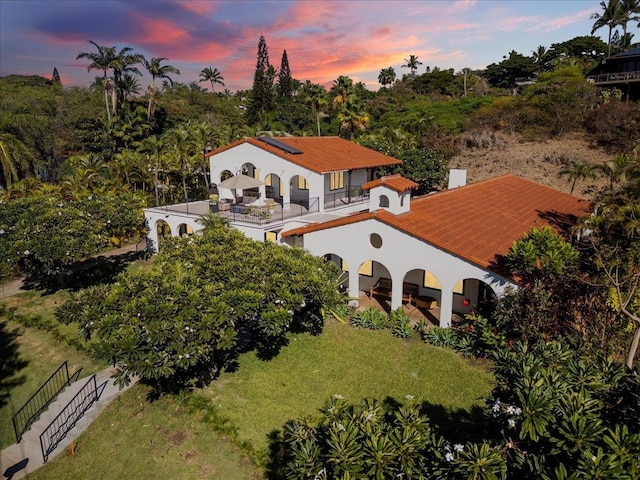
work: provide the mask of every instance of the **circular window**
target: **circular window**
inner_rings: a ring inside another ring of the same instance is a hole
[[[381,236],[375,233],[374,233],[370,235],[370,241],[371,245],[375,248],[380,248],[382,245],[382,240]]]

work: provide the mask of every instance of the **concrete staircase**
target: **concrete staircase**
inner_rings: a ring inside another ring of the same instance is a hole
[[[0,451],[0,472],[3,478],[17,480],[38,469],[45,463],[42,452],[40,441],[40,435],[52,422],[89,380],[91,376],[80,379],[69,386],[51,403],[49,407],[22,437],[20,442]],[[98,399],[88,409],[82,417],[78,418],[74,425],[60,441],[55,449],[49,453],[48,460],[50,460],[69,447],[70,443],[80,435],[109,403],[121,393],[132,386],[136,381],[131,382],[129,386],[122,390],[113,383],[112,375],[116,369],[111,367],[96,373],[96,380]]]

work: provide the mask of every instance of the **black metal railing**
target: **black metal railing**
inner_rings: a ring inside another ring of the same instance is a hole
[[[365,201],[369,198],[369,191],[363,191],[361,187],[355,187],[350,190],[346,189],[330,193],[325,195],[324,202],[325,209],[329,209],[333,208],[342,207],[353,203]]]
[[[79,378],[81,369],[78,369],[73,375],[69,376],[68,364],[66,360],[58,368],[20,408],[13,416],[13,424],[15,436],[18,443],[21,441],[22,436],[39,417],[40,415],[58,395],[64,389]]]
[[[316,196],[305,201],[300,201],[283,204],[277,203],[271,206],[263,205],[251,205],[253,204],[239,205],[231,204],[228,210],[220,210],[215,207],[211,210],[218,215],[225,217],[231,222],[241,222],[262,225],[282,221],[286,219],[298,217],[311,213],[315,213],[319,212],[319,200]]]
[[[78,392],[68,403],[48,426],[44,430],[40,435],[40,444],[44,462],[46,463],[50,455],[84,414],[99,398],[107,383],[106,381],[98,387],[96,380],[96,376],[94,373]]]

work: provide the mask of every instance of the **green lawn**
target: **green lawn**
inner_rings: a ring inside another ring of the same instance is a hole
[[[328,323],[322,336],[297,335],[290,338],[290,343],[275,359],[265,362],[250,353],[241,357],[238,372],[224,374],[204,392],[213,399],[221,414],[230,419],[239,429],[239,439],[250,441],[257,449],[267,446],[266,436],[270,432],[281,427],[287,420],[315,414],[326,399],[335,394],[341,395],[351,404],[369,396],[382,400],[388,397],[401,401],[411,400],[428,404],[430,415],[434,421],[468,418],[473,407],[481,405],[484,397],[491,391],[493,378],[488,369],[476,366],[452,351],[428,346],[416,338],[406,341],[395,338],[387,331],[364,331],[333,321]]]
[[[242,355],[237,372],[223,374],[216,382],[199,392],[211,398],[222,416],[228,417],[238,427],[238,439],[261,449],[267,446],[267,435],[290,419],[314,414],[327,398],[336,393],[350,402],[356,402],[366,397],[422,402],[436,425],[454,428],[464,425],[455,419],[469,417],[491,388],[493,379],[486,364],[476,365],[451,351],[427,346],[417,338],[407,341],[395,338],[387,331],[364,331],[330,320],[321,336],[294,335],[276,358],[262,362],[253,353]],[[105,479],[120,478],[143,479],[182,479],[205,478],[230,480],[262,478],[260,471],[247,460],[239,450],[194,414],[189,414],[170,396],[151,403],[146,399],[146,387],[136,386],[114,401],[76,441],[77,449],[74,458],[66,452],[29,477],[35,479]],[[27,382],[12,390],[12,406],[20,396],[27,397],[39,384],[38,376],[45,378],[67,357],[73,368],[83,365],[86,374],[101,368],[76,351],[52,339],[49,333],[4,321],[8,329],[18,330],[19,357],[28,361],[28,365],[17,374],[25,376]],[[3,301],[24,314],[51,315],[51,309],[64,298],[62,293],[44,297],[28,292]],[[0,411],[4,431],[10,431],[10,411],[6,408]]]
[[[95,422],[77,439],[75,456],[71,457],[68,451],[55,458],[33,474],[29,476],[29,480],[87,479],[96,480],[129,479],[158,479],[185,480],[204,479],[227,480],[246,480],[262,478],[257,469],[251,465],[231,443],[218,437],[206,424],[198,420],[195,415],[187,414],[173,399],[165,398],[151,403],[146,400],[146,388],[138,385],[127,391],[105,409]]]
[[[54,339],[50,333],[32,328],[26,328],[15,321],[8,320],[0,316],[0,332],[4,339],[17,347],[15,351],[3,343],[3,350],[0,354],[0,360],[3,364],[3,372],[5,376],[0,384],[5,401],[0,402],[0,449],[15,443],[12,419],[13,415],[22,405],[63,362],[67,359],[70,376],[78,369],[82,368],[81,376],[91,375],[106,366],[90,359],[65,343]],[[27,292],[4,299],[0,303],[9,307],[16,307],[18,312],[23,315],[36,314],[52,318],[51,311],[54,305],[62,301],[63,293],[42,297],[38,292]],[[61,331],[71,331],[73,327],[60,325]],[[12,363],[17,369],[11,368]],[[12,387],[7,389],[8,383]]]

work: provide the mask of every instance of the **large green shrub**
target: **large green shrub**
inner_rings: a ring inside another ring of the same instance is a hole
[[[94,352],[98,357],[113,361],[118,368],[116,378],[119,383],[127,383],[132,375],[137,375],[160,390],[177,389],[196,383],[207,383],[223,368],[233,365],[238,353],[255,348],[263,358],[272,357],[285,343],[289,331],[308,331],[319,334],[323,326],[324,312],[340,301],[337,285],[338,271],[336,266],[301,250],[281,247],[269,242],[255,242],[221,223],[211,221],[202,234],[169,240],[154,260],[152,270],[122,274],[115,284],[86,290],[70,296],[69,300],[56,310],[56,317],[63,322],[77,322],[86,336],[95,336],[97,340]]]

